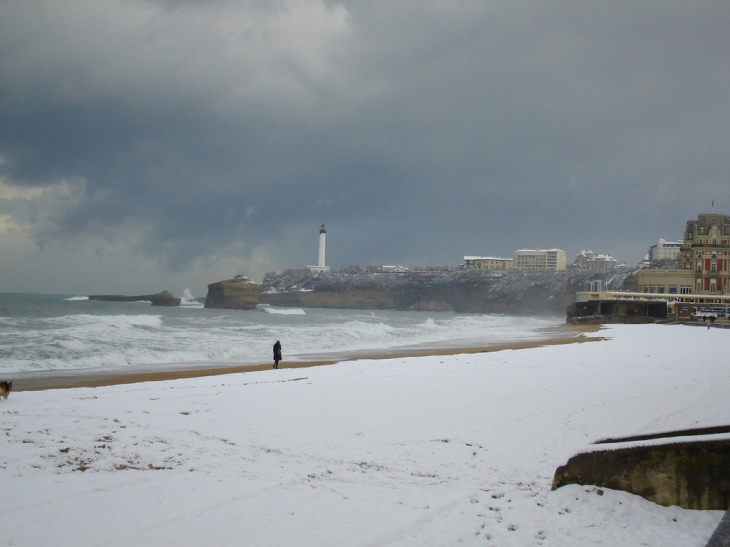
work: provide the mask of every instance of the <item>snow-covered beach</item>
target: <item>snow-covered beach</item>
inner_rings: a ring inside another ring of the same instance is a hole
[[[703,546],[723,513],[665,508],[624,492],[575,486],[549,491],[555,468],[596,439],[667,430],[730,424],[730,367],[719,357],[730,351],[729,331],[679,326],[613,326],[587,336],[604,337],[603,341],[496,352],[351,361],[324,367],[271,370],[228,375],[100,387],[13,393],[0,404],[4,436],[0,456],[2,545],[361,545],[515,545]]]

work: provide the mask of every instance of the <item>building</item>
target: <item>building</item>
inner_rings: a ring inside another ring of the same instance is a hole
[[[655,262],[661,260],[675,260],[682,246],[683,242],[668,242],[663,239],[659,239],[657,244],[649,247],[649,262]]]
[[[464,256],[464,269],[485,270],[504,270],[513,268],[513,259],[492,257],[470,256]]]
[[[637,273],[638,292],[643,293],[666,294],[693,294],[692,290],[695,283],[694,278],[694,273],[690,270],[664,269],[645,269]]]
[[[612,257],[608,255],[597,255],[594,257],[589,258],[586,262],[586,268],[589,270],[599,270],[603,271],[610,270],[616,267],[617,261]]]
[[[378,267],[377,272],[380,273],[406,273],[410,270],[407,267],[399,266],[381,265],[383,266]]]
[[[308,270],[315,273],[329,273],[330,269],[329,267],[325,265],[325,255],[326,233],[325,226],[323,223],[319,232],[320,236],[319,241],[319,245],[318,266],[307,266]]]
[[[572,267],[589,270],[609,270],[615,268],[618,262],[612,257],[608,255],[598,254],[590,250],[584,250],[577,255]]]
[[[730,295],[699,296],[688,294],[653,294],[601,291],[597,292],[580,292],[576,294],[576,300],[567,308],[567,318],[569,323],[638,323],[669,319],[677,321],[705,321],[709,318],[717,319],[722,323],[727,323],[730,318]]]
[[[566,269],[566,256],[565,251],[559,249],[541,250],[522,249],[514,252],[513,265],[515,269],[542,270],[553,270],[557,271]]]
[[[693,294],[730,294],[730,218],[725,214],[700,214],[697,220],[687,221],[683,244],[677,256],[678,265],[679,269],[692,271],[694,275]]]

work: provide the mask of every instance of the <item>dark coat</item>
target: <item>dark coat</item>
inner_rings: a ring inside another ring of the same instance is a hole
[[[275,361],[280,361],[282,360],[281,349],[281,345],[279,341],[278,341],[274,344],[273,349],[273,357]]]

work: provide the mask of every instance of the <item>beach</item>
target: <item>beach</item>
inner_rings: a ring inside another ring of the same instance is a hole
[[[709,343],[720,355],[730,350],[730,340],[724,330],[655,325],[615,325],[582,335],[592,343],[537,343],[534,347],[349,360],[327,365],[76,388],[15,392],[0,404],[5,439],[0,468],[7,494],[0,502],[2,545],[394,545],[703,546],[723,513],[662,507],[628,493],[577,485],[550,491],[554,469],[599,438],[730,424],[730,375],[722,360],[703,358],[697,348]]]
[[[130,372],[126,370],[106,371],[73,371],[63,374],[40,374],[33,377],[23,377],[14,384],[15,391],[29,391],[85,387],[96,387],[154,381],[161,381],[262,371],[273,368],[271,364],[224,365],[190,365],[186,367],[170,364],[161,371]],[[314,360],[282,362],[278,368],[306,368],[316,366],[332,365],[336,363],[365,357],[376,360],[435,355],[447,356],[461,354],[486,353],[497,351],[533,348],[548,345],[557,345],[597,341],[601,338],[585,337],[578,333],[599,331],[598,325],[576,326],[571,325],[563,329],[554,329],[552,337],[534,341],[516,342],[480,347],[399,351],[387,353],[371,353],[339,360]],[[575,332],[568,337],[564,331]]]

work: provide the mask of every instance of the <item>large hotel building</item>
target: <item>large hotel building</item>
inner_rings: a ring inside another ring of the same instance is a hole
[[[559,249],[539,250],[522,249],[514,252],[513,259],[513,265],[515,269],[542,270],[566,270],[566,256],[565,251]]]
[[[697,220],[691,220],[687,222],[682,245],[677,257],[678,270],[648,269],[638,273],[639,292],[654,293],[713,295],[730,294],[730,217],[722,214],[700,214]]]
[[[691,270],[694,274],[694,294],[725,294],[730,292],[730,285],[728,281],[730,274],[728,263],[730,259],[730,219],[727,215],[717,214],[700,214],[697,220],[687,221],[683,244],[678,255],[678,268],[684,270]]]

